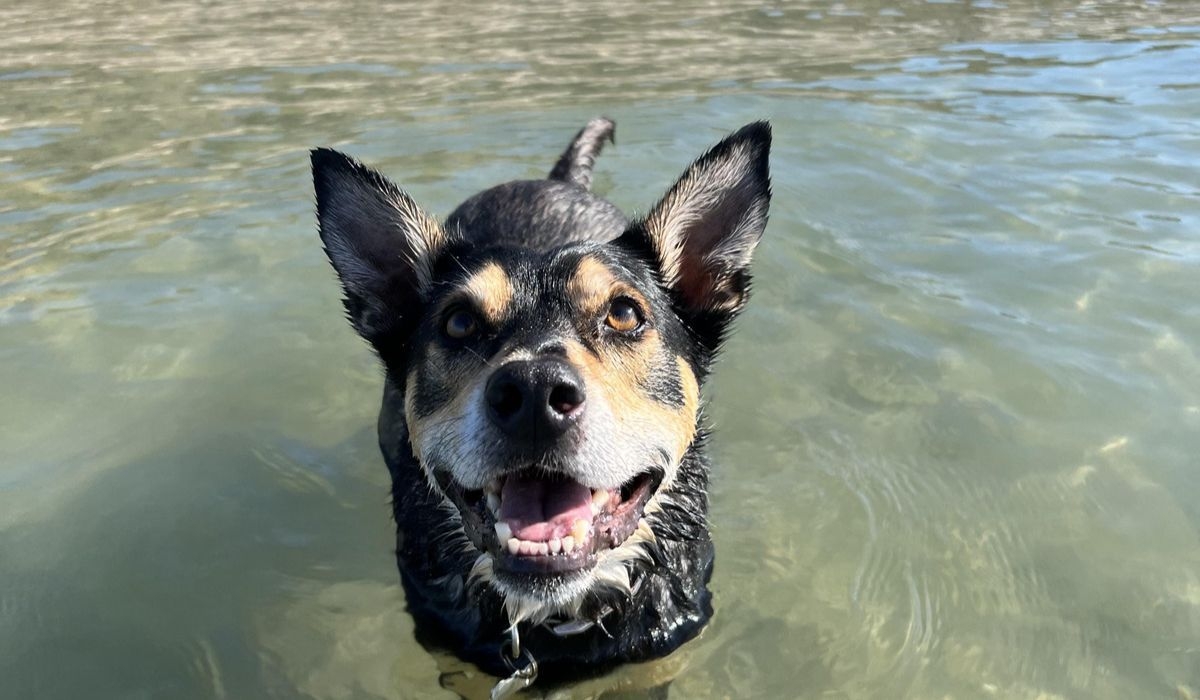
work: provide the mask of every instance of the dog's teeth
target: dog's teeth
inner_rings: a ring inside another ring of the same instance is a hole
[[[581,543],[586,539],[590,523],[586,520],[582,519],[576,519],[571,529],[571,534],[577,542]]]
[[[568,554],[574,550],[575,546],[575,539],[569,535],[561,539],[561,546],[563,553]]]
[[[486,496],[487,506],[494,516],[499,513],[501,501],[499,494],[494,492],[488,492]]]
[[[593,513],[595,514],[601,512],[610,500],[610,492],[607,490],[597,490],[593,492],[591,504]]]
[[[506,546],[509,552],[514,555],[519,554],[525,556],[546,556],[564,551],[569,552],[567,541],[574,547],[574,541],[569,537],[562,539],[555,539],[545,542],[539,542],[520,540],[511,536],[506,542]]]
[[[497,522],[495,525],[495,530],[499,541],[507,543],[512,536],[512,529],[506,522]]]

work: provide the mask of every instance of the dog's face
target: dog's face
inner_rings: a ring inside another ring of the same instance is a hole
[[[542,615],[574,606],[597,585],[628,585],[625,563],[641,556],[655,535],[646,520],[670,505],[670,489],[698,428],[701,381],[726,328],[747,299],[750,255],[764,228],[770,189],[767,172],[768,128],[753,124],[727,139],[695,163],[648,216],[614,239],[543,249],[481,245],[466,232],[445,230],[380,175],[330,150],[313,153],[322,238],[344,285],[351,322],[375,346],[404,395],[404,417],[412,448],[429,482],[454,508],[462,533],[479,554],[474,573],[496,585],[516,617]]]
[[[405,414],[414,451],[432,481],[460,508],[467,535],[490,560],[493,579],[509,593],[535,591],[559,600],[574,598],[576,589],[589,587],[590,573],[603,560],[635,554],[638,526],[648,504],[661,487],[669,485],[695,431],[700,398],[694,350],[681,321],[647,265],[619,247],[582,244],[543,253],[505,248],[456,259],[436,282],[415,336],[405,375]]]

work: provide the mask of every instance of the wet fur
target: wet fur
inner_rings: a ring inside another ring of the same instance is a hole
[[[399,569],[421,641],[447,647],[493,674],[506,673],[499,653],[510,624],[519,622],[523,644],[537,659],[544,678],[578,677],[627,662],[665,655],[699,632],[712,613],[708,584],[714,555],[707,525],[708,466],[699,391],[726,331],[748,296],[750,255],[767,223],[769,128],[763,122],[745,127],[696,161],[644,220],[631,222],[614,206],[589,192],[592,163],[613,132],[613,122],[597,118],[578,133],[545,180],[509,182],[470,197],[440,225],[380,174],[339,153],[319,148],[312,156],[322,241],[342,282],[350,321],[377,351],[387,370],[378,437],[391,477]],[[588,440],[564,455],[544,455],[543,468],[567,472],[583,483],[614,485],[653,465],[665,475],[636,532],[586,572],[550,582],[500,574],[463,529],[462,516],[436,485],[435,473],[447,473],[467,488],[477,488],[515,456],[489,430],[480,410],[482,387],[490,371],[508,359],[558,353],[580,372],[588,387]],[[634,299],[650,313],[647,328],[635,338],[613,337],[595,323],[616,293]],[[443,314],[460,303],[472,306],[495,332],[457,345],[439,334]],[[545,619],[592,620],[608,609],[599,626],[559,638]]]

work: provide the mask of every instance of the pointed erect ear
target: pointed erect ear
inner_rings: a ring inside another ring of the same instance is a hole
[[[722,141],[693,163],[644,220],[622,236],[622,242],[649,249],[665,284],[672,289],[684,313],[717,315],[727,322],[745,304],[749,290],[749,263],[766,225],[770,196],[769,157],[771,130],[768,122],[757,122],[745,126]]]
[[[320,233],[327,254],[343,285],[347,315],[357,331],[383,353],[383,346],[404,341],[397,335],[408,331],[418,318],[420,299],[428,287],[434,258],[446,244],[446,236],[440,224],[422,211],[409,196],[377,172],[334,150],[319,148],[311,151],[311,157]]]

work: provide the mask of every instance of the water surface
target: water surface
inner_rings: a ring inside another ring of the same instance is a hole
[[[505,179],[540,176],[585,119],[601,112],[618,120],[618,146],[601,157],[595,187],[630,212],[645,211],[691,159],[729,130],[760,117],[775,123],[775,198],[752,301],[707,392],[716,433],[712,522],[718,549],[715,622],[680,658],[671,697],[1187,698],[1200,696],[1200,238],[1200,11],[1191,3],[958,2],[776,3],[639,2],[580,5],[289,3],[65,3],[0,8],[0,509],[0,697],[454,698],[438,681],[449,665],[414,643],[393,561],[386,473],[373,440],[382,372],[341,318],[336,285],[315,236],[306,148],[332,144],[379,166],[439,215],[472,192]]]

